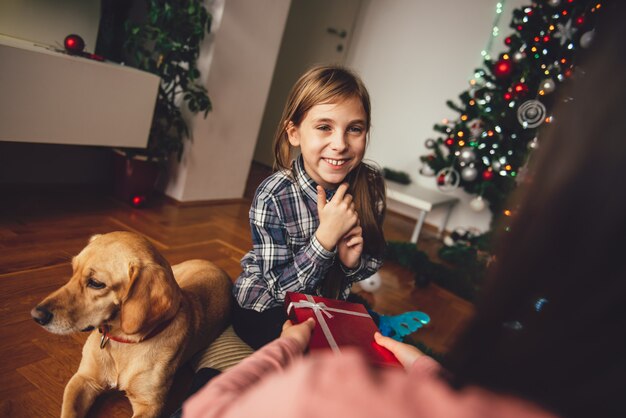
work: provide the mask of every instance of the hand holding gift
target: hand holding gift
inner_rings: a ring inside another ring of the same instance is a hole
[[[302,323],[313,318],[315,323],[308,346],[310,350],[321,349],[330,349],[336,353],[341,353],[342,348],[351,347],[359,349],[373,365],[395,366],[402,366],[391,351],[377,343],[374,339],[374,335],[378,328],[364,306],[360,304],[291,292],[287,292],[285,300],[288,318],[294,323]],[[287,325],[287,332],[292,328]],[[298,333],[303,331],[298,329]]]
[[[315,322],[313,318],[308,318],[307,320],[301,323],[294,325],[289,319],[284,323],[282,328],[281,337],[288,337],[298,342],[300,346],[304,349],[308,346],[311,336],[311,334],[315,326]]]

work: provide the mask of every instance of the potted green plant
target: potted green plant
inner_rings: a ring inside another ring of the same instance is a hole
[[[158,91],[147,147],[143,149],[128,149],[118,150],[118,154],[124,154],[117,163],[121,171],[118,176],[122,182],[116,185],[116,195],[124,200],[135,199],[133,203],[138,204],[137,198],[145,199],[153,188],[159,172],[162,172],[168,159],[174,156],[180,160],[183,152],[184,142],[189,136],[189,130],[181,109],[183,105],[193,114],[203,112],[205,118],[211,109],[211,103],[206,90],[199,82],[200,73],[197,66],[201,43],[206,34],[210,32],[211,16],[204,6],[202,0],[146,0],[147,12],[144,21],[138,23],[131,20],[126,20],[124,51],[128,65],[156,74],[162,79]],[[144,178],[142,182],[149,183],[143,186],[133,184],[132,173],[138,173],[140,177],[151,177],[144,172],[151,171],[154,178]],[[133,161],[139,161],[140,168],[135,169],[129,168]]]

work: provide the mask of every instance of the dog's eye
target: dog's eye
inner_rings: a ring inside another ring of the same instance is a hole
[[[103,289],[105,286],[105,284],[96,280],[92,278],[89,278],[87,282],[87,287],[90,287],[96,289]]]

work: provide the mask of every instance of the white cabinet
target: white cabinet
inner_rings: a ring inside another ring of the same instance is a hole
[[[0,140],[6,141],[124,147],[142,147],[146,146],[160,78],[152,74],[109,62],[101,62],[77,56],[71,56],[34,43],[0,35]]]

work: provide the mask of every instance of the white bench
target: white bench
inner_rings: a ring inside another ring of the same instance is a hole
[[[414,218],[414,213],[411,209],[418,209],[417,221],[410,240],[413,244],[417,242],[426,214],[434,208],[441,207],[445,207],[447,210],[439,231],[440,238],[447,225],[452,210],[454,206],[459,200],[458,198],[438,191],[426,188],[416,183],[404,185],[391,181],[386,180],[387,192],[387,206],[391,210]]]

